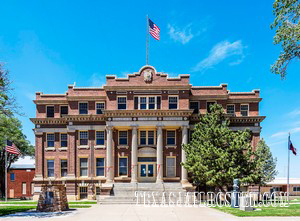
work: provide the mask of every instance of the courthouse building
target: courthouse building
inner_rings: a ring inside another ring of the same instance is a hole
[[[69,84],[66,94],[44,94],[40,92],[36,92],[36,118],[30,118],[35,125],[36,152],[35,191],[37,196],[41,183],[61,183],[66,185],[68,199],[75,199],[92,198],[113,183],[124,182],[130,183],[149,182],[176,182],[188,185],[188,173],[180,164],[187,159],[181,145],[189,142],[191,131],[199,119],[199,114],[204,114],[209,110],[209,106],[215,103],[222,105],[229,117],[231,130],[237,130],[250,129],[252,133],[252,145],[255,146],[260,139],[261,123],[265,117],[259,115],[260,91],[256,90],[249,92],[230,92],[225,83],[218,86],[194,86],[190,84],[190,76],[186,74],[172,78],[162,72],[157,72],[153,66],[144,66],[137,72],[129,75],[125,78],[119,78],[110,75],[106,77],[106,84],[102,87],[77,87]]]

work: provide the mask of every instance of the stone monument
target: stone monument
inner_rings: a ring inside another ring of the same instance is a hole
[[[67,198],[65,185],[59,184],[52,185],[50,184],[44,184],[46,185],[42,185],[37,207],[37,211],[44,212],[53,212],[64,211],[69,209]]]

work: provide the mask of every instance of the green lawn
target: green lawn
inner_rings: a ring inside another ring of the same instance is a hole
[[[22,212],[34,209],[35,211],[36,207],[35,205],[29,205],[19,206],[15,205],[17,206],[0,206],[0,216],[2,216],[15,213]],[[92,206],[90,205],[76,205],[72,204],[68,207],[73,209],[76,208],[89,208]]]
[[[237,216],[241,217],[250,216],[300,216],[300,204],[290,204],[290,206],[288,207],[262,207],[258,208],[262,210],[259,211],[257,210],[255,211],[251,211],[245,212],[247,211],[242,211],[238,208],[224,207],[215,207],[215,209],[217,209],[223,212],[231,214]]]

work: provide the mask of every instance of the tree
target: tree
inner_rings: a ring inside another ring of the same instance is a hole
[[[19,148],[22,155],[23,156],[33,156],[34,154],[34,148],[26,138],[26,137],[22,132],[22,126],[20,121],[16,118],[11,116],[9,117],[3,114],[0,114],[0,170],[1,186],[1,190],[2,196],[4,196],[5,190],[5,150],[6,139],[11,141]],[[8,153],[7,155],[8,163],[8,169],[9,169],[12,163],[16,162],[19,157],[19,156],[12,154]]]
[[[271,67],[271,72],[275,74],[279,74],[283,80],[287,73],[286,69],[287,69],[289,63],[293,60],[298,60],[300,57],[300,44],[299,46],[300,38],[300,25],[299,21],[300,11],[300,2],[297,0],[275,0],[273,7],[274,8],[273,13],[276,16],[274,21],[271,25],[271,30],[276,28],[276,33],[274,37],[274,44],[281,44],[283,50],[280,54],[278,59],[276,61]]]
[[[256,150],[254,154],[255,158],[255,168],[256,166],[255,173],[255,179],[254,183],[259,185],[259,193],[261,185],[265,185],[268,182],[272,181],[278,173],[276,169],[276,165],[277,159],[273,157],[269,147],[268,146],[263,139],[258,142],[258,144]]]
[[[191,142],[183,147],[186,153],[186,162],[182,164],[192,176],[193,181],[195,184],[218,188],[223,191],[225,191],[224,186],[228,191],[232,186],[234,178],[239,178],[241,182],[251,183],[254,178],[253,173],[254,167],[254,163],[252,148],[250,143],[251,133],[247,130],[234,132],[229,127],[229,121],[224,112],[222,106],[215,104],[210,107],[211,112],[203,116],[200,115],[200,122],[196,124],[192,136]]]
[[[4,68],[4,64],[2,63],[0,63],[0,115],[4,114],[4,115],[8,116],[12,116],[15,113],[20,115],[24,115],[21,113],[20,112],[20,108],[17,104],[16,100],[13,94],[13,89],[11,86],[12,83],[9,78],[9,72],[8,70]]]

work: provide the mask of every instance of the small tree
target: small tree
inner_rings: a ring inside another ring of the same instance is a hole
[[[229,121],[226,117],[222,106],[215,104],[210,107],[211,112],[203,116],[200,115],[200,122],[196,124],[192,136],[191,142],[183,147],[186,152],[187,159],[183,165],[192,176],[193,181],[195,184],[219,188],[220,190],[225,191],[224,186],[227,190],[232,187],[233,178],[239,178],[241,182],[252,182],[254,177],[253,174],[254,164],[252,154],[253,156],[252,148],[250,144],[250,140],[251,136],[248,130],[233,132],[229,127]]]
[[[282,79],[286,77],[287,72],[286,70],[289,63],[293,60],[298,60],[300,57],[300,44],[299,46],[300,38],[300,23],[299,19],[300,15],[300,4],[299,0],[275,0],[273,7],[274,8],[273,13],[276,16],[274,21],[271,25],[271,30],[276,28],[276,34],[274,37],[274,44],[281,44],[283,50],[280,54],[276,62],[272,65],[271,69],[272,73],[280,75]]]
[[[258,142],[258,144],[256,150],[254,154],[255,158],[255,184],[259,184],[259,193],[260,191],[260,187],[273,180],[277,174],[276,165],[277,159],[272,156],[272,151],[271,153],[270,149],[263,139]]]

